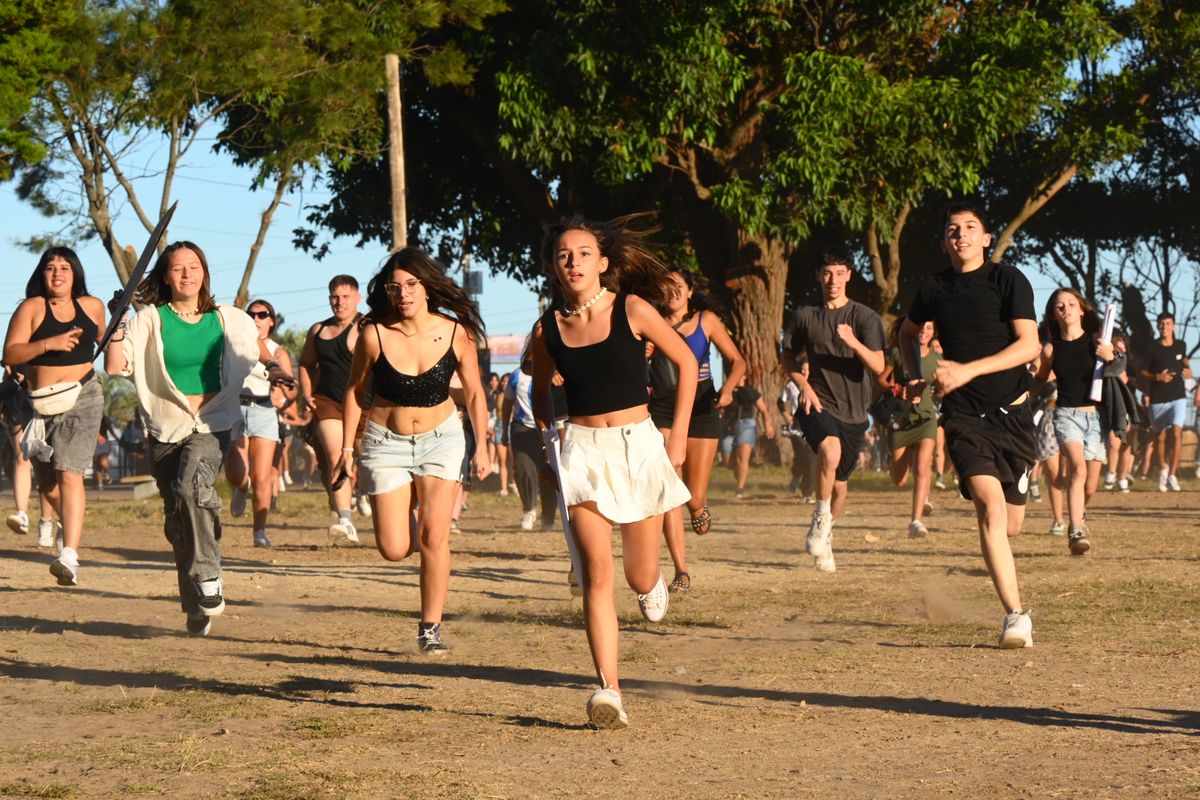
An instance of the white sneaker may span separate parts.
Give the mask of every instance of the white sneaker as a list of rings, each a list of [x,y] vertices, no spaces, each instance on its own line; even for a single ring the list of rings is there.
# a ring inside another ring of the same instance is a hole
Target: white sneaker
[[[216,616],[222,614],[225,608],[225,602],[223,596],[223,583],[221,578],[215,578],[196,582],[197,591],[199,595],[198,607],[198,613],[207,616]]]
[[[1177,478],[1177,476],[1172,474],[1173,475],[1169,475],[1167,483],[1168,488],[1172,491],[1177,492],[1181,491],[1181,487]]]
[[[655,622],[661,621],[667,613],[669,601],[669,596],[665,582],[661,574],[649,593],[637,595],[640,610],[646,621]]]
[[[6,522],[10,530],[17,534],[24,535],[28,534],[29,530],[29,518],[27,512],[23,511],[18,511],[13,514],[9,515]]]
[[[1066,532],[1066,528],[1062,520],[1055,520],[1052,524],[1049,530],[1049,534],[1053,536],[1063,536]]]
[[[528,531],[533,530],[537,515],[537,513],[534,509],[523,514],[520,523],[521,530]]]
[[[289,471],[284,471],[281,476],[285,484],[289,486],[294,483]]]
[[[1112,490],[1116,484],[1116,476],[1114,472],[1106,472],[1104,480],[1104,490]]]
[[[831,540],[832,514],[814,511],[810,528],[806,540],[806,552],[811,555],[816,556],[831,554]]]
[[[1162,469],[1160,472],[1158,482],[1158,489],[1160,492],[1164,492],[1168,491],[1169,471],[1168,469]]]
[[[943,491],[947,489],[947,486],[942,475],[938,475],[934,481],[933,486],[938,489]]]
[[[55,531],[56,527],[54,521],[49,519],[43,519],[39,521],[38,528],[37,546],[47,548],[54,547],[56,543],[56,538]]]
[[[1121,493],[1130,493],[1130,482],[1128,478],[1122,478],[1118,480],[1118,488]]]
[[[373,512],[371,504],[369,499],[369,495],[365,494],[361,494],[358,498],[357,503],[357,509],[359,514],[365,517],[371,517]]]
[[[590,722],[598,728],[610,730],[619,730],[628,727],[628,719],[623,707],[620,693],[614,689],[607,687],[594,691],[587,704],[587,713]]]
[[[332,545],[336,547],[343,544],[352,544],[357,545],[360,541],[355,527],[351,521],[339,519],[338,521],[331,525],[328,532]]]
[[[230,504],[230,514],[234,517],[240,517],[245,514],[248,494],[248,487],[235,487],[232,494]]]
[[[253,546],[257,548],[270,548],[272,545],[265,531],[266,530],[258,530],[253,532]]]
[[[908,530],[908,534],[910,538],[924,538],[930,534],[926,526],[921,521],[915,520],[910,523]]]
[[[933,513],[934,509],[933,505],[928,498],[926,498],[923,505],[923,512],[925,515],[929,515]]]
[[[77,585],[77,577],[79,569],[78,557],[74,549],[64,548],[58,557],[50,564],[50,573],[57,578],[58,586],[72,586]]]
[[[1028,611],[1017,612],[1009,612],[1005,617],[1002,631],[999,641],[999,647],[1003,649],[1028,648],[1033,646],[1031,617]]]

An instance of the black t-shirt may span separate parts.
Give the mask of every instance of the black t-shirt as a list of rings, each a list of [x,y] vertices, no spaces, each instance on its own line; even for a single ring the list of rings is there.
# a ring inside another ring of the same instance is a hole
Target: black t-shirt
[[[810,369],[809,382],[825,410],[840,421],[854,424],[866,422],[874,386],[873,377],[856,355],[837,335],[837,326],[847,323],[861,343],[869,350],[882,352],[885,348],[885,336],[881,319],[871,308],[852,300],[837,309],[828,309],[822,303],[798,308],[784,337],[784,345],[792,354],[807,353]]]
[[[733,391],[731,404],[734,410],[734,419],[740,420],[745,419],[756,419],[756,413],[757,403],[761,396],[758,390],[750,386],[740,386]]]
[[[1082,336],[1071,341],[1055,338],[1051,340],[1052,350],[1052,368],[1057,381],[1058,391],[1057,405],[1066,408],[1074,408],[1097,405],[1090,397],[1093,375],[1096,357],[1094,340],[1091,334],[1086,333]]]
[[[1032,288],[1027,278],[1016,268],[989,263],[971,272],[959,273],[952,268],[927,277],[920,286],[907,315],[917,325],[932,320],[935,324],[945,360],[965,363],[996,354],[1016,340],[1011,322],[1018,319],[1035,320]],[[1009,369],[979,377],[945,397],[942,408],[945,413],[986,413],[1010,404],[1030,388],[1030,376],[1024,364]]]
[[[1183,376],[1183,371],[1188,362],[1186,344],[1177,337],[1170,346],[1163,345],[1158,339],[1147,347],[1145,368],[1156,375],[1164,370],[1169,370],[1175,374],[1171,381],[1164,383],[1153,380],[1149,383],[1148,393],[1151,403],[1171,402],[1186,397],[1186,391]]]

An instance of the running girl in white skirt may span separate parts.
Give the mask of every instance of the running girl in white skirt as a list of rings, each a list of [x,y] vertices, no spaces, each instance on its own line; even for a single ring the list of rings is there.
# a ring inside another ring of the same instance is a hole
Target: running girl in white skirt
[[[663,513],[687,502],[691,495],[675,471],[685,460],[689,424],[698,378],[698,364],[688,347],[654,308],[667,302],[673,283],[665,266],[643,245],[647,232],[631,228],[632,216],[599,224],[576,217],[548,229],[541,251],[557,300],[535,327],[532,342],[535,413],[540,428],[555,424],[548,400],[554,371],[562,374],[569,412],[560,465],[572,531],[580,552],[585,626],[601,688],[591,695],[587,708],[590,721],[599,728],[625,728],[618,673],[618,627],[614,595],[615,574],[611,539],[613,523],[621,525],[625,577],[648,620],[659,621],[666,613],[668,593],[659,567]],[[649,417],[645,341],[649,341],[679,367],[679,386],[671,432],[666,442]]]

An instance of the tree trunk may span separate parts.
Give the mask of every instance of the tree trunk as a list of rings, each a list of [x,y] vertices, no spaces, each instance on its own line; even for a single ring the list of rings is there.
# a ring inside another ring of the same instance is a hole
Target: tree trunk
[[[867,249],[873,275],[873,279],[879,293],[875,310],[880,314],[884,321],[885,329],[889,328],[896,316],[893,306],[899,293],[899,281],[902,265],[899,241],[911,209],[911,203],[905,201],[895,219],[890,234],[890,241],[881,244],[876,223],[872,222],[866,231]]]

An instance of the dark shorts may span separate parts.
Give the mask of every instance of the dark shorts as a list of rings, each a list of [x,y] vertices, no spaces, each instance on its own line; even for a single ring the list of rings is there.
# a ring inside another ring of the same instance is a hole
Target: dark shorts
[[[712,381],[707,379],[699,383],[693,406],[693,412],[689,422],[688,439],[710,439],[717,440],[721,438],[721,424],[719,414],[715,408],[716,394]],[[649,407],[651,418],[655,426],[660,429],[668,429],[673,426],[675,409],[674,396],[664,399],[652,398]]]
[[[830,436],[837,438],[841,444],[841,455],[835,474],[836,481],[847,481],[858,464],[859,456],[865,444],[865,435],[869,427],[869,422],[849,423],[839,420],[827,411],[822,411],[805,414],[798,409],[793,419],[794,428],[799,430],[813,452],[817,454],[821,441]]]
[[[1007,504],[1025,506],[1029,471],[1035,463],[1035,429],[1031,405],[1027,402],[1020,405],[1003,408],[983,416],[961,413],[944,415],[942,425],[946,435],[946,450],[959,476],[960,491],[966,499],[971,499],[967,479],[972,476],[984,475],[995,477],[1000,481]]]

